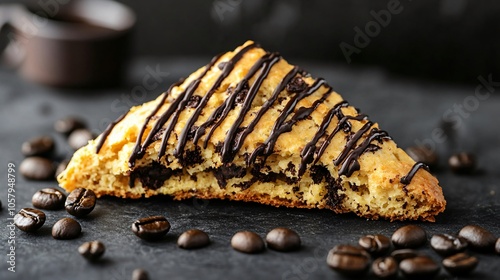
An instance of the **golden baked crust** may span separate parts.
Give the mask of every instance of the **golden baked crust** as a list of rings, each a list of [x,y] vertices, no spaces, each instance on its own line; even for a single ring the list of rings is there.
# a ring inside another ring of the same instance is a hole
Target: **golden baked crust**
[[[327,208],[339,213],[353,212],[362,217],[376,219],[434,221],[436,215],[444,210],[446,203],[437,179],[419,166],[393,142],[387,134],[346,102],[321,79],[315,79],[274,53],[268,53],[249,40],[234,51],[214,58],[210,64],[199,69],[183,81],[176,84],[155,100],[133,108],[106,131],[86,146],[76,151],[67,168],[58,178],[60,185],[68,191],[81,187],[92,189],[98,196],[109,195],[127,198],[148,197],[159,194],[172,195],[176,200],[194,197],[252,201],[277,206],[308,208]]]

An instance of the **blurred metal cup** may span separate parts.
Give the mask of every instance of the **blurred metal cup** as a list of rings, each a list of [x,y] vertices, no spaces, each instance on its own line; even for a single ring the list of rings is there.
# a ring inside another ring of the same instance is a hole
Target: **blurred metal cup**
[[[121,80],[125,71],[126,58],[128,51],[128,37],[136,21],[135,14],[131,9],[120,3],[108,0],[60,0],[51,2],[51,6],[37,7],[27,7],[17,4],[10,4],[0,5],[0,26],[8,25],[12,28],[7,34],[9,41],[3,55],[9,62],[17,67],[22,76],[29,80],[48,85],[66,87],[88,87],[117,85]]]

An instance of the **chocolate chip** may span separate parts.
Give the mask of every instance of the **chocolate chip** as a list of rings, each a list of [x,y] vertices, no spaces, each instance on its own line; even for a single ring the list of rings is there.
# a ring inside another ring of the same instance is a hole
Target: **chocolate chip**
[[[426,234],[425,230],[421,227],[416,225],[408,225],[400,228],[394,232],[391,239],[394,245],[399,248],[415,248],[425,244],[426,242]]]
[[[254,232],[248,231],[240,231],[233,236],[231,240],[231,246],[236,250],[241,252],[250,254],[262,252],[265,248],[265,244],[263,240],[259,235]]]
[[[465,253],[460,253],[453,255],[446,258],[441,262],[443,266],[450,274],[458,276],[471,273],[476,267],[478,263],[478,259],[476,257],[470,256]]]
[[[51,156],[55,149],[55,143],[52,137],[48,136],[40,136],[27,141],[22,144],[22,151],[23,155],[27,157],[36,156],[47,157]]]
[[[33,195],[32,199],[32,203],[35,208],[50,210],[54,210],[63,209],[66,198],[66,195],[62,192],[57,189],[53,188],[45,188],[38,191]]]
[[[99,241],[89,241],[91,242],[86,242],[79,246],[78,251],[83,257],[90,261],[95,261],[99,259],[103,255],[105,251],[105,247],[103,243]]]
[[[308,86],[306,82],[300,77],[296,76],[286,85],[286,90],[291,93],[298,93],[304,91],[307,87]]]
[[[378,234],[376,235],[367,235],[363,237],[360,238],[358,242],[361,247],[371,254],[376,255],[381,255],[386,253],[390,248],[391,244],[391,240],[387,237],[383,235]]]
[[[291,251],[299,249],[301,246],[301,240],[299,235],[294,231],[287,228],[279,227],[270,231],[266,236],[266,241],[269,248],[274,250],[286,252],[287,251]]]
[[[23,231],[28,232],[33,232],[37,230],[45,223],[46,217],[45,213],[37,209],[29,208],[22,208],[14,217],[14,223],[16,227]]]
[[[417,162],[421,162],[427,165],[432,168],[437,166],[438,162],[438,156],[436,152],[430,149],[425,146],[412,146],[405,149],[405,150],[408,155],[415,161]]]
[[[468,244],[466,240],[459,237],[454,236],[447,234],[436,234],[438,235],[433,235],[430,241],[430,245],[435,251],[441,255],[446,256],[452,255],[463,251],[466,249]]]
[[[90,140],[91,140],[95,137],[94,136],[92,132],[86,129],[78,129],[74,131],[69,135],[68,142],[69,146],[75,150],[77,150],[84,146],[86,146]]]
[[[64,240],[77,238],[80,234],[82,229],[81,230],[81,225],[75,220],[71,218],[62,218],[53,225],[52,230],[52,236],[55,240],[56,239]]]
[[[76,117],[70,117],[72,116],[57,120],[54,124],[54,129],[58,132],[66,136],[70,135],[74,130],[85,128],[86,126],[84,121]]]
[[[185,249],[191,249],[200,248],[206,246],[210,243],[210,240],[208,234],[198,229],[193,229],[186,231],[180,235],[177,241],[178,248],[179,247]]]
[[[48,180],[54,178],[55,169],[51,160],[45,158],[39,157],[27,157],[21,162],[19,171],[25,178],[33,180]]]
[[[202,98],[201,96],[197,95],[192,95],[188,101],[186,106],[190,108],[196,108],[199,104]]]
[[[461,229],[458,235],[461,238],[465,239],[468,243],[470,248],[477,251],[486,252],[490,252],[494,250],[496,239],[494,235],[489,231],[479,226],[475,225],[467,225]]]
[[[475,156],[469,153],[462,152],[454,155],[450,157],[448,163],[454,173],[461,174],[469,174],[474,172],[476,168],[476,161]]]
[[[329,251],[327,258],[327,263],[331,268],[340,273],[349,276],[360,276],[367,272],[370,262],[370,255],[362,248],[349,245],[338,245]]]

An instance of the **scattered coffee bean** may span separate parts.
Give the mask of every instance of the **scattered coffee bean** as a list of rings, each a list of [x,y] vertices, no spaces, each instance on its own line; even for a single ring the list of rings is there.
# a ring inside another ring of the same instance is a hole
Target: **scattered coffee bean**
[[[186,231],[178,237],[177,243],[178,247],[186,249],[193,249],[202,247],[207,246],[210,242],[210,240],[208,234],[198,229],[192,229]]]
[[[240,231],[233,236],[231,240],[231,246],[236,250],[245,253],[251,254],[260,252],[265,249],[265,244],[263,240],[259,235],[254,232],[248,231]]]
[[[52,137],[48,136],[41,136],[29,140],[23,143],[21,149],[24,156],[29,157],[34,156],[49,157],[53,152],[55,148],[55,143]]]
[[[406,149],[405,148],[406,153],[415,161],[424,163],[430,167],[436,167],[438,163],[438,157],[436,153],[432,150],[424,146],[412,146]]]
[[[377,234],[379,235],[367,235],[363,237],[360,238],[358,242],[361,247],[371,254],[376,255],[381,255],[387,253],[390,248],[391,244],[391,240],[387,237],[383,235]]]
[[[84,146],[88,144],[88,142],[94,138],[94,136],[91,131],[90,131],[86,129],[78,129],[74,131],[69,135],[68,142],[69,146],[75,150],[77,150]]]
[[[23,231],[28,232],[33,232],[39,229],[44,223],[46,219],[45,213],[37,209],[29,208],[22,208],[14,217],[14,223],[16,227]]]
[[[66,136],[70,135],[71,133],[77,129],[81,129],[86,127],[85,123],[81,119],[74,117],[68,117],[58,120],[54,123],[54,130]]]
[[[425,230],[421,227],[416,225],[408,225],[400,228],[396,230],[393,234],[391,239],[394,245],[399,248],[416,248],[426,243],[426,234]]]
[[[266,236],[266,240],[268,247],[274,250],[281,251],[291,251],[299,249],[301,245],[301,240],[299,235],[294,231],[287,228],[279,227],[270,231]]]
[[[66,217],[61,219],[54,224],[52,228],[52,237],[56,239],[64,240],[77,238],[80,234],[82,229],[81,230],[81,225],[75,220],[71,218]]]
[[[460,253],[453,255],[446,258],[442,261],[443,266],[450,274],[455,275],[459,275],[468,274],[473,271],[476,267],[478,263],[478,259],[476,257],[470,256],[465,253]]]
[[[363,274],[368,270],[370,262],[370,255],[362,248],[349,245],[338,245],[329,251],[327,258],[327,264],[336,271],[342,274],[349,276],[359,276]]]
[[[139,269],[135,269],[132,274],[132,280],[149,280],[149,276],[147,272],[145,270],[141,269],[137,268]]]
[[[55,178],[56,178],[66,169],[69,162],[70,161],[64,160],[58,164],[55,172]]]
[[[436,234],[438,235],[433,235],[430,241],[430,245],[435,251],[441,255],[446,256],[452,255],[464,251],[467,247],[468,243],[464,239],[447,234]]]
[[[66,195],[60,191],[54,188],[45,188],[38,191],[33,195],[32,199],[32,203],[34,207],[41,209],[51,210],[55,210],[62,209],[64,206]]]
[[[454,155],[449,158],[448,163],[454,173],[461,174],[469,174],[475,171],[476,167],[476,160],[474,155],[467,153],[462,152]]]
[[[498,238],[495,245],[495,250],[497,254],[500,254],[500,238]]]
[[[398,272],[398,264],[396,260],[392,257],[388,256],[390,257],[381,257],[376,259],[372,264],[372,270],[375,276],[380,279],[389,279],[394,278],[397,276]]]
[[[46,180],[53,179],[55,170],[52,161],[48,159],[40,157],[26,157],[21,163],[20,168],[20,172],[25,178],[33,180]]]
[[[492,251],[494,250],[496,239],[494,235],[489,231],[479,226],[475,225],[468,225],[463,228],[459,232],[458,236],[464,239],[468,242],[470,248],[474,250],[485,252]]]
[[[132,225],[132,230],[136,236],[140,237],[140,238],[145,240],[154,241],[158,240],[162,238],[167,234],[170,229],[170,224],[166,218],[162,216],[151,216],[136,220]]]
[[[440,268],[438,264],[428,256],[417,256],[417,257],[406,259],[400,262],[399,268],[407,278],[412,279],[417,279],[430,278],[434,276],[438,273]]]
[[[397,250],[394,250],[391,254],[392,257],[398,262],[400,262],[406,259],[413,258],[419,256],[419,253],[416,251],[412,249],[401,249]]]
[[[86,242],[79,246],[78,251],[83,257],[91,261],[95,261],[99,259],[104,253],[105,251],[105,247],[103,243],[99,241],[89,241],[91,242]]]
[[[65,208],[68,213],[77,217],[82,217],[89,214],[94,208],[96,204],[97,199],[95,193],[91,190],[83,188],[77,188],[70,193],[67,198],[65,204]]]

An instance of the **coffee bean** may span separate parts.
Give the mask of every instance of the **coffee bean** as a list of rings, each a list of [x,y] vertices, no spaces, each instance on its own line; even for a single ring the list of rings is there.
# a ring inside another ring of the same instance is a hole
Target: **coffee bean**
[[[38,191],[33,195],[32,199],[32,203],[34,207],[41,209],[51,210],[55,210],[62,209],[64,206],[66,195],[60,191],[54,188],[45,188]]]
[[[21,149],[24,156],[29,157],[33,156],[50,157],[53,152],[55,148],[55,143],[53,139],[49,136],[41,136],[29,140],[23,143]]]
[[[83,188],[77,188],[72,191],[68,196],[65,203],[65,208],[68,213],[77,217],[82,217],[89,214],[94,208],[96,204],[96,197],[95,193],[91,190]]]
[[[425,230],[421,227],[416,225],[408,225],[400,228],[394,232],[391,239],[394,245],[399,248],[415,248],[425,244],[426,242],[426,234]]]
[[[135,269],[132,274],[132,280],[149,280],[149,276],[147,272],[145,270],[141,269],[137,268],[139,269]]]
[[[33,232],[39,229],[44,223],[46,219],[45,213],[37,209],[29,208],[22,208],[14,217],[14,223],[16,227],[23,231],[28,232]]]
[[[386,253],[390,249],[391,241],[389,238],[383,235],[377,234],[379,235],[367,235],[363,237],[360,238],[358,242],[361,247],[371,254],[376,255],[381,255]]]
[[[329,251],[327,258],[327,264],[336,271],[342,274],[349,276],[359,276],[363,274],[368,270],[370,262],[370,255],[362,248],[349,245],[338,245]]]
[[[438,264],[428,256],[417,256],[417,257],[406,259],[400,262],[399,268],[407,278],[412,279],[421,279],[429,277],[430,278],[434,276],[438,273],[440,268]]]
[[[394,250],[391,254],[391,255],[397,262],[401,262],[403,260],[416,257],[420,255],[419,254],[417,251],[410,249],[401,249],[397,250]]]
[[[94,135],[89,130],[85,129],[78,129],[74,131],[69,135],[68,142],[69,146],[75,150],[77,150],[84,146],[88,144],[88,142],[94,138]]]
[[[424,163],[430,167],[436,167],[438,163],[438,157],[436,153],[432,150],[424,146],[412,146],[405,149],[405,150],[408,155],[415,161]]]
[[[279,227],[270,231],[266,236],[266,240],[268,247],[274,250],[281,251],[291,251],[299,249],[301,246],[301,240],[299,235],[294,231],[287,228]]]
[[[465,253],[460,253],[453,255],[446,258],[442,261],[443,266],[450,274],[460,276],[458,275],[468,274],[473,271],[476,267],[478,263],[478,259],[472,256],[470,256]]]
[[[430,245],[435,251],[441,255],[446,256],[454,254],[461,252],[465,250],[468,244],[464,239],[447,234],[436,234],[438,235],[433,235],[430,241]]]
[[[86,242],[79,246],[78,251],[83,257],[91,261],[95,261],[99,259],[104,253],[105,251],[105,247],[103,243],[99,241],[89,241],[91,242]]]
[[[70,135],[71,133],[77,129],[81,129],[86,127],[84,121],[78,118],[74,117],[68,117],[58,120],[54,123],[54,130],[66,136]]]
[[[251,254],[260,252],[265,249],[265,244],[263,240],[259,235],[254,232],[248,231],[240,231],[233,236],[231,240],[231,246],[236,250],[245,253]]]
[[[454,173],[461,174],[469,174],[475,171],[476,167],[476,161],[475,156],[469,153],[465,153],[464,152],[453,155],[449,158],[448,163]]]
[[[20,172],[25,178],[33,180],[46,180],[53,179],[54,174],[55,170],[52,161],[48,159],[40,157],[27,157],[21,162],[20,167]]]
[[[75,220],[71,218],[66,217],[61,219],[54,224],[52,228],[52,237],[56,239],[64,240],[77,238],[80,234],[82,229],[81,230],[81,225]]]
[[[207,246],[210,242],[209,235],[204,232],[198,229],[193,229],[186,231],[178,237],[177,243],[178,247],[186,249],[193,249],[202,247]]]
[[[479,226],[475,225],[468,225],[463,228],[459,232],[458,236],[464,239],[468,242],[470,248],[474,250],[484,252],[493,251],[495,246],[496,239],[494,235],[489,231]]]
[[[162,216],[151,216],[136,220],[132,225],[132,230],[135,234],[137,236],[144,240],[155,241],[160,239],[166,235],[170,229],[170,224],[166,218]]]
[[[372,264],[372,270],[375,276],[380,279],[391,279],[396,277],[398,273],[398,264],[396,260],[392,257],[388,256],[390,257],[381,257],[376,259]]]
[[[59,163],[56,169],[55,174],[55,178],[56,178],[66,169],[69,162],[70,161],[64,160],[63,161]]]
[[[495,245],[495,250],[497,254],[500,254],[500,238],[498,238]]]

